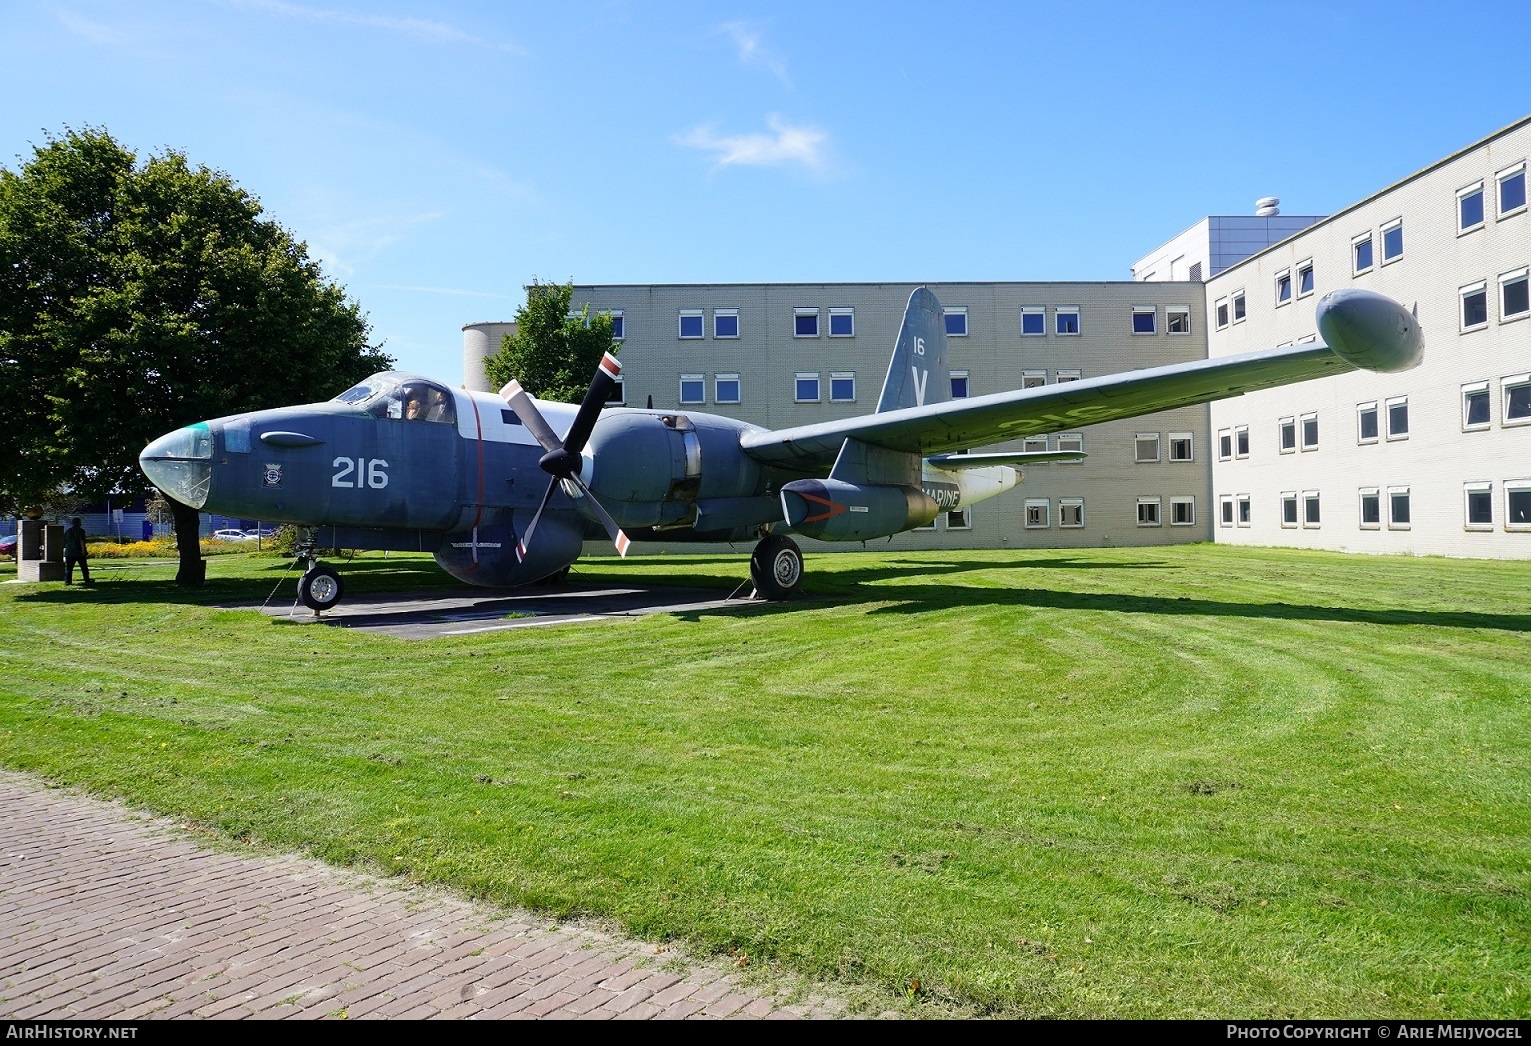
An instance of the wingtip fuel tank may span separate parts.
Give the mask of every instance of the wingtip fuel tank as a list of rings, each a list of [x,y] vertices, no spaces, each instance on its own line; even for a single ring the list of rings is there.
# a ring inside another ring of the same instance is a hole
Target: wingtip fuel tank
[[[1388,373],[1406,371],[1419,365],[1423,356],[1423,337],[1417,318],[1400,304],[1387,296],[1359,288],[1348,288],[1332,292],[1321,299],[1316,310],[1317,327],[1324,342],[1346,361],[1359,368]]]

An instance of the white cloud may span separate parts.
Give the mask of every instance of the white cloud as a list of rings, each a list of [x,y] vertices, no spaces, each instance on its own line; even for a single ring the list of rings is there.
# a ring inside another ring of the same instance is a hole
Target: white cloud
[[[329,272],[345,276],[355,275],[357,265],[373,259],[389,247],[403,239],[410,230],[435,221],[444,216],[445,211],[411,215],[379,215],[357,220],[336,222],[319,219],[313,222],[320,230],[307,238],[308,254]]]
[[[464,289],[406,285],[379,285],[378,289],[406,292],[495,299],[512,300],[512,296],[503,294]]]
[[[118,45],[138,42],[136,36],[120,28],[90,20],[70,11],[60,10],[55,13],[67,30],[94,43],[109,45]]]
[[[749,22],[734,21],[721,24],[716,31],[728,35],[734,43],[740,60],[742,64],[763,66],[784,83],[789,83],[784,60],[774,51],[763,44],[761,31]]]
[[[820,169],[824,164],[823,146],[829,140],[826,133],[810,126],[792,126],[772,114],[766,120],[772,132],[730,136],[716,134],[710,126],[703,125],[673,139],[678,144],[716,154],[716,166],[720,168],[735,165],[758,166],[774,166],[797,163],[812,169]]]
[[[265,11],[287,17],[316,22],[360,26],[398,33],[433,43],[461,43],[487,47],[518,54],[526,54],[525,49],[516,45],[487,41],[448,23],[419,18],[311,7],[278,0],[231,0],[235,7]]]

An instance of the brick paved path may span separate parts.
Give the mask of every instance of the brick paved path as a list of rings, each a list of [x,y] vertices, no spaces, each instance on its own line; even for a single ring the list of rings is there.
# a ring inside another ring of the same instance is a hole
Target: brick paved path
[[[835,1016],[839,1008],[825,998],[792,1005],[751,994],[720,971],[682,962],[670,952],[588,929],[547,926],[546,920],[474,904],[294,857],[247,857],[200,849],[168,822],[133,813],[119,806],[44,787],[31,777],[0,771],[0,1016],[23,1018],[549,1017],[634,1018]]]

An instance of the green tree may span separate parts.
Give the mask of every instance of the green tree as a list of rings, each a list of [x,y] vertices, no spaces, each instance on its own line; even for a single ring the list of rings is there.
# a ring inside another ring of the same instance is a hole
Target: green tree
[[[0,448],[0,507],[15,509],[61,489],[93,497],[142,491],[146,485],[136,456],[151,439],[183,425],[228,414],[323,398],[393,361],[366,342],[370,325],[343,289],[327,280],[302,243],[262,214],[261,203],[221,172],[190,165],[184,154],[170,150],[142,161],[103,130],[89,128],[48,138],[16,172],[0,167]],[[181,560],[180,582],[197,585],[202,579],[197,512],[172,502]]]
[[[486,374],[495,388],[515,378],[529,393],[542,399],[578,403],[584,396],[604,352],[617,353],[620,347],[614,338],[612,316],[602,313],[592,315],[588,302],[576,313],[571,313],[573,285],[534,282],[527,289],[527,302],[516,312],[517,333],[503,337],[500,350],[485,361]]]

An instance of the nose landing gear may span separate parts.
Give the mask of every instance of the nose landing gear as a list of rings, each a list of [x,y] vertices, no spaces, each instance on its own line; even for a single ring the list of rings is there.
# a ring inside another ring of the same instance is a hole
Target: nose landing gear
[[[299,562],[306,564],[305,570],[298,583],[298,600],[317,614],[330,609],[339,604],[344,593],[344,585],[338,572],[318,560],[318,553],[310,532],[308,540],[299,544],[296,555]]]

